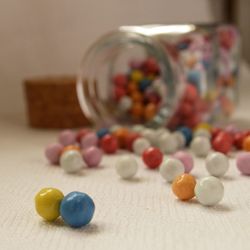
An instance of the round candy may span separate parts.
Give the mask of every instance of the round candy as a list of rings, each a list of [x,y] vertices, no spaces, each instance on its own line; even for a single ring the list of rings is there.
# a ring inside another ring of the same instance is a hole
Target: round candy
[[[199,136],[194,138],[191,143],[191,149],[194,154],[199,157],[203,157],[207,156],[211,149],[211,147],[210,140],[208,138]]]
[[[65,146],[74,144],[76,141],[76,135],[72,130],[66,129],[68,130],[63,130],[59,135],[58,141],[60,141],[58,142]]]
[[[143,152],[150,147],[150,142],[145,138],[138,138],[133,142],[132,147],[134,153],[140,156],[140,154],[141,156]]]
[[[187,152],[181,151],[176,152],[173,156],[175,158],[179,160],[183,163],[185,169],[185,173],[187,173],[191,172],[191,169],[192,171],[194,165],[194,161],[192,155]]]
[[[239,153],[236,158],[236,165],[238,169],[242,174],[246,175],[250,175],[250,152],[241,152],[243,153]]]
[[[113,136],[115,136],[118,142],[118,145],[121,147],[119,148],[124,148],[126,146],[125,143],[126,138],[129,132],[127,128],[122,127],[122,128],[117,129],[113,134]]]
[[[91,132],[87,134],[81,139],[81,146],[84,150],[85,149],[92,146],[97,146],[98,140],[98,138],[96,134],[97,133]]]
[[[117,174],[123,178],[126,179],[132,178],[136,173],[138,169],[138,165],[136,159],[132,156],[130,155],[120,156],[119,158],[116,162],[115,166]]]
[[[245,137],[243,141],[242,146],[243,150],[248,151],[250,151],[250,135],[249,135]]]
[[[126,96],[125,96],[121,98],[119,102],[119,109],[123,112],[125,112],[129,110],[132,106],[132,101],[130,97]]]
[[[61,154],[63,149],[63,145],[62,145],[59,143],[52,143],[54,144],[50,144],[46,147],[45,151],[45,155],[48,160],[51,164],[58,164],[59,162],[60,156]]]
[[[195,194],[198,201],[203,205],[207,206],[211,206],[215,205],[221,201],[223,197],[224,193],[224,188],[222,182],[217,178],[213,176],[209,176],[204,178],[199,181],[198,182],[195,187]]]
[[[179,146],[177,139],[176,141],[176,137],[172,134],[166,133],[163,133],[157,140],[157,144],[162,152],[169,154],[173,153],[174,152],[178,149],[178,144]]]
[[[113,83],[117,86],[120,87],[125,87],[128,81],[127,76],[124,74],[116,74],[113,79]]]
[[[175,195],[181,200],[185,201],[189,200],[193,198],[195,194],[194,195],[194,190],[196,183],[196,182],[195,178],[191,175],[187,174],[182,174],[184,175],[177,176],[174,180],[172,184],[172,190]]]
[[[219,152],[213,152],[208,155],[206,159],[206,168],[209,173],[210,174],[216,177],[220,177],[224,175],[228,170],[229,166],[229,161],[227,157],[223,154]]]
[[[81,153],[77,150],[68,150],[63,153],[60,158],[60,165],[64,170],[65,172],[70,173],[78,172],[82,168],[84,164]]]
[[[99,165],[101,161],[103,153],[102,152],[100,149],[94,146],[92,146],[82,151],[82,155],[84,160],[88,167],[95,167]]]
[[[222,153],[226,154],[232,149],[233,139],[233,138],[229,133],[225,132],[220,132],[212,141],[212,145],[214,150]]]
[[[162,153],[159,149],[154,147],[149,147],[151,148],[146,149],[143,153],[142,157],[145,164],[148,168],[153,169],[158,168],[162,162],[163,158],[163,154]]]
[[[118,148],[118,142],[115,136],[109,134],[107,135],[106,135],[101,139],[100,144],[103,151],[108,154],[112,154],[116,152]]]
[[[184,172],[184,166],[182,162],[177,159],[172,158],[168,158],[170,159],[165,160],[161,165],[159,170],[162,177],[169,182],[171,182],[178,176],[183,174]]]
[[[91,197],[85,193],[77,192],[71,192],[63,198],[60,208],[60,213],[63,219],[68,225],[72,227],[77,228],[87,225],[92,219],[94,214],[95,209],[95,205]]]
[[[171,132],[166,128],[164,127],[161,127],[155,130],[155,134],[156,138],[159,138],[162,134],[169,133]]]
[[[238,149],[242,149],[243,143],[243,141],[245,138],[246,137],[244,132],[239,132],[235,134],[234,137],[234,146]]]
[[[64,196],[62,192],[60,190],[53,188],[43,188],[36,194],[35,199],[35,207],[37,212],[40,216],[46,220],[51,221],[53,221],[57,219],[60,215],[60,204]]]
[[[135,125],[132,127],[132,131],[137,132],[135,133],[140,133],[146,128],[142,125],[141,125],[137,124],[139,125]]]

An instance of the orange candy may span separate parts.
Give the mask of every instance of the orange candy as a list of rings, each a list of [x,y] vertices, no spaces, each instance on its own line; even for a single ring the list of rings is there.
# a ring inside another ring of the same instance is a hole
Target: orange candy
[[[143,96],[142,95],[139,91],[135,91],[131,93],[131,97],[134,102],[141,102],[143,100]]]
[[[118,143],[120,147],[120,148],[124,148],[126,145],[126,139],[129,133],[129,130],[126,128],[120,128],[116,130],[115,130],[113,134],[117,139]]]
[[[248,151],[250,151],[250,135],[244,138],[242,146],[243,150]]]
[[[192,199],[195,195],[194,190],[196,183],[196,182],[195,178],[191,175],[187,174],[182,174],[184,175],[177,176],[173,182],[172,185],[172,190],[174,193],[180,200],[185,201]]]
[[[75,150],[80,151],[80,147],[75,145],[67,145],[69,146],[65,146],[62,151],[63,154],[65,151],[71,150]]]
[[[128,93],[132,93],[138,91],[138,84],[137,83],[132,81],[132,82],[129,83],[127,87],[127,89]]]
[[[144,116],[145,120],[149,121],[150,120],[155,116],[156,112],[156,108],[155,104],[151,103],[150,103],[146,105],[144,112]]]
[[[135,102],[132,107],[131,110],[132,117],[136,119],[140,119],[142,116],[144,112],[144,108],[143,104],[139,102]]]

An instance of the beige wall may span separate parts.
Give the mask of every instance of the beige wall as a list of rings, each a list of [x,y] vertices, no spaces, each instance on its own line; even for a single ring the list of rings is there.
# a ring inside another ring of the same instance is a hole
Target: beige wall
[[[206,22],[213,21],[215,13],[211,9],[209,0],[122,0],[43,0],[39,1],[33,0],[0,0],[0,100],[0,113],[19,113],[24,111],[23,98],[21,84],[23,78],[30,76],[49,74],[74,73],[77,69],[81,58],[86,49],[100,34],[124,24],[166,23],[197,22]]]

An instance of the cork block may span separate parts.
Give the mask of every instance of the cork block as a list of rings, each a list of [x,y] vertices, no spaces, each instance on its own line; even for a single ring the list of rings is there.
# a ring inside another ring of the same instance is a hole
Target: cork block
[[[76,77],[72,76],[55,76],[51,77],[45,77],[35,78],[24,80],[24,88],[27,106],[28,120],[31,127],[42,128],[74,128],[89,125],[89,122],[84,115],[82,111],[78,102],[76,91]]]

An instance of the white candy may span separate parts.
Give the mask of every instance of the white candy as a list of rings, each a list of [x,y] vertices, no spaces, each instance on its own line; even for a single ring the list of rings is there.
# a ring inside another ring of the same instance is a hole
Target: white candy
[[[142,125],[135,125],[130,129],[133,131],[137,133],[140,133],[146,128]]]
[[[163,134],[166,133],[170,133],[169,130],[163,127],[162,127],[160,128],[159,128],[155,130],[155,134],[156,138],[157,138]]]
[[[177,131],[172,134],[175,138],[178,144],[178,149],[180,149],[184,147],[186,143],[186,140],[183,134],[184,133],[182,133],[178,131]]]
[[[199,136],[193,139],[191,143],[191,149],[194,154],[199,157],[203,157],[207,156],[211,149],[211,144],[209,139],[205,137]]]
[[[140,154],[141,156],[143,152],[151,146],[149,141],[145,138],[137,138],[133,143],[132,148],[134,153],[140,156]]]
[[[157,143],[158,146],[162,152],[169,154],[174,153],[178,148],[178,142],[173,134],[165,133],[158,138]]]
[[[162,177],[169,182],[171,182],[178,176],[184,173],[185,169],[183,163],[177,159],[172,158],[168,158],[168,159],[164,161],[161,165],[159,170]]]
[[[208,130],[200,128],[195,131],[193,136],[195,137],[199,136],[203,136],[208,138],[209,140],[211,138],[211,134]]]
[[[228,170],[229,166],[229,161],[227,157],[223,154],[219,152],[213,152],[208,155],[206,159],[206,168],[209,173],[214,176],[219,177],[223,176]]]
[[[149,141],[151,145],[155,145],[156,141],[157,137],[156,139],[155,131],[153,129],[149,129],[148,128],[144,129],[141,133],[141,135]]]
[[[131,107],[132,106],[132,102],[131,98],[127,97],[129,96],[124,96],[124,98],[123,96],[119,102],[119,109],[124,112],[128,111]]]
[[[121,128],[123,127],[119,125],[114,125],[112,126],[111,126],[109,130],[110,130],[111,134],[112,133],[116,131]]]
[[[60,160],[60,165],[64,170],[64,171],[68,173],[72,173],[77,172],[83,168],[84,164],[81,153],[79,151],[75,150],[67,150],[61,155]]]
[[[138,169],[138,165],[136,160],[133,156],[129,155],[124,155],[126,156],[120,156],[115,165],[116,171],[118,175],[125,179],[132,178],[136,173]]]
[[[221,201],[223,197],[224,193],[224,187],[221,181],[217,178],[213,176],[209,176],[204,178],[199,181],[198,182],[195,187],[195,194],[198,201],[203,205],[207,206],[211,206],[215,205]]]

